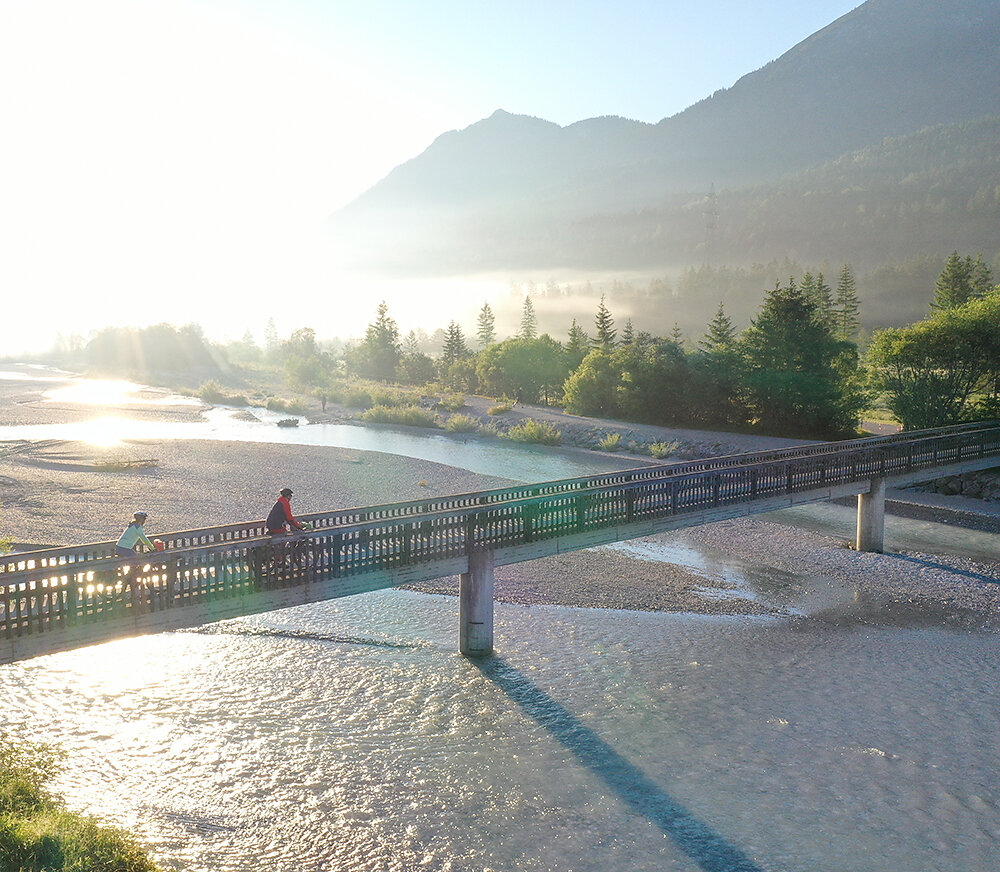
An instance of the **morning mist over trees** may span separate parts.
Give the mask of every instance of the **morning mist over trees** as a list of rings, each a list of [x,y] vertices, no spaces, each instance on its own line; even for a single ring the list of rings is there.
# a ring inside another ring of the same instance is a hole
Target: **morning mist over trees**
[[[767,65],[680,113],[652,125],[617,117],[591,118],[566,127],[501,110],[463,130],[444,133],[423,153],[404,164],[330,219],[330,233],[341,256],[356,269],[397,278],[478,275],[548,290],[542,297],[608,294],[632,314],[655,319],[649,329],[664,330],[676,321],[689,333],[697,332],[722,298],[734,318],[746,325],[766,288],[809,271],[833,274],[843,262],[853,264],[863,301],[861,321],[868,330],[916,320],[925,313],[925,293],[952,250],[979,252],[994,266],[1000,254],[1000,6],[990,0],[869,0]],[[593,301],[578,310],[563,299],[554,307],[578,317]],[[538,313],[546,326],[548,306],[541,304]]]

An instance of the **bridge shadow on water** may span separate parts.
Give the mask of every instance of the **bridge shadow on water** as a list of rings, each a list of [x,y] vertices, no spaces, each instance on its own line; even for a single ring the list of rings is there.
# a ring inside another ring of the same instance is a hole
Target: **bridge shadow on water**
[[[610,789],[635,812],[645,817],[667,835],[682,852],[707,872],[764,872],[756,863],[667,793],[636,766],[628,761],[562,705],[500,657],[478,662],[478,668],[529,716],[552,735],[585,766],[601,778]]]

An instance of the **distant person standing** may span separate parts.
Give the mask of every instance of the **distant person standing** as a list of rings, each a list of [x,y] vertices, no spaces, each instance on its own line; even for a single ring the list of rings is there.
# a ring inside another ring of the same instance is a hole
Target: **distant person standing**
[[[294,531],[302,530],[302,524],[295,519],[290,507],[290,501],[293,491],[286,487],[280,490],[280,496],[272,508],[266,520],[266,527],[268,535],[277,535],[290,532],[289,527]]]

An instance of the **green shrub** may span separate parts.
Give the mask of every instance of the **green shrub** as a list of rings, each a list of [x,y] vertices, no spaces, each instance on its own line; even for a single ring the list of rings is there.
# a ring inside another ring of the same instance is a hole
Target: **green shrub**
[[[450,412],[457,412],[466,406],[464,395],[460,394],[454,394],[445,397],[440,400],[438,404],[443,410]]]
[[[306,413],[307,409],[304,403],[298,400],[286,400],[276,397],[271,397],[267,399],[265,406],[268,410],[293,414],[302,415]]]
[[[546,422],[540,422],[528,417],[519,424],[514,426],[505,434],[505,438],[518,442],[551,445],[557,445],[561,443],[562,433],[552,425]]]
[[[511,401],[507,400],[504,400],[488,408],[487,413],[489,416],[502,414],[511,410],[513,405]]]
[[[461,433],[476,432],[479,428],[479,424],[476,418],[466,414],[454,414],[449,417],[444,426],[448,432]]]
[[[373,405],[371,395],[365,390],[354,388],[347,388],[342,395],[341,401],[344,405],[350,408],[367,409]]]
[[[62,754],[49,746],[14,741],[5,733],[0,732],[0,863],[3,869],[19,872],[42,870],[49,872],[154,872],[157,868],[134,839],[124,831],[100,825],[95,819],[65,811],[61,799],[48,792],[46,785],[54,776]]]
[[[679,448],[678,442],[674,441],[669,443],[663,442],[657,442],[650,445],[650,454],[657,459],[663,459],[672,454]]]
[[[198,390],[199,397],[205,402],[214,404],[223,402],[225,396],[220,385],[215,380],[210,380],[203,383]]]
[[[402,407],[391,407],[383,405],[377,405],[371,407],[360,416],[362,420],[368,423],[375,423],[392,424],[419,427],[435,428],[439,426],[436,417],[432,412],[416,406]]]
[[[618,450],[620,443],[621,437],[620,433],[609,433],[597,443],[602,451],[614,452]]]
[[[238,406],[247,406],[251,403],[246,395],[231,393],[225,389],[217,382],[212,379],[203,383],[198,390],[197,394],[204,402],[212,404],[224,404]]]
[[[370,393],[370,405],[375,406],[400,407],[411,405],[411,399],[401,392],[384,389],[376,389]]]

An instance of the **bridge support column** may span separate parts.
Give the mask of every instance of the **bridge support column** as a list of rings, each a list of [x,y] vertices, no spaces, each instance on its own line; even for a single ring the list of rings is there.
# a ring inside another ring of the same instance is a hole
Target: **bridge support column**
[[[885,478],[873,478],[870,492],[858,494],[858,512],[856,550],[860,552],[869,552],[882,553],[884,544],[885,488]]]
[[[470,657],[485,657],[493,654],[494,574],[494,558],[492,549],[474,550],[469,556],[469,571],[460,575],[460,653]]]

